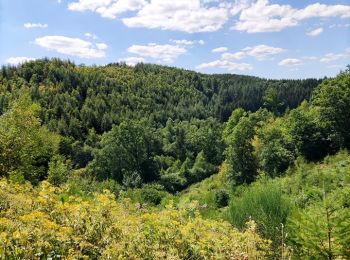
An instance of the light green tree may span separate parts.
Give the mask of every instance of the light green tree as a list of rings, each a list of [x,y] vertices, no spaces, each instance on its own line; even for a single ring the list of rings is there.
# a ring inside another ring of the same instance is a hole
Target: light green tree
[[[42,126],[39,118],[40,108],[38,104],[32,102],[28,94],[23,92],[19,99],[13,102],[9,110],[0,117],[0,175],[7,176],[28,180],[34,183],[45,178],[47,173],[48,163],[53,155],[58,152],[59,136],[49,131],[46,127]]]

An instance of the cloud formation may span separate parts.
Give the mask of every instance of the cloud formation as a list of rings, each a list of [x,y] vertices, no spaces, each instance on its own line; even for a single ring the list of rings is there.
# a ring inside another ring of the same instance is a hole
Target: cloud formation
[[[130,66],[134,66],[138,63],[143,63],[147,61],[144,58],[140,57],[126,57],[128,58],[124,58],[117,60],[120,62],[124,62],[128,65]]]
[[[106,56],[105,50],[108,46],[106,44],[102,43],[93,44],[93,43],[77,38],[73,38],[62,36],[46,36],[40,37],[35,39],[35,44],[49,50],[58,52],[58,53],[84,58],[90,59],[95,58],[102,58]]]
[[[202,69],[213,68],[219,68],[226,69],[231,72],[234,71],[249,71],[253,69],[253,68],[250,64],[244,63],[237,63],[225,60],[217,60],[207,63],[203,63],[195,67],[200,70]]]
[[[316,3],[309,5],[302,9],[296,9],[289,5],[269,4],[269,0],[258,0],[251,3],[246,3],[249,1],[240,1],[245,3],[241,9],[235,13],[240,13],[239,19],[232,28],[233,30],[244,31],[249,33],[268,32],[277,32],[289,27],[291,27],[299,25],[301,21],[312,18],[338,17],[342,18],[346,18],[350,17],[350,6],[346,5],[328,5]]]
[[[122,19],[123,23],[129,27],[141,27],[153,29],[156,28],[164,30],[182,31],[190,33],[199,32],[211,32],[219,29],[229,20],[229,8],[224,4],[219,4],[215,6],[205,1],[199,0],[179,0],[175,1],[171,0],[152,0],[148,1],[142,0],[101,0],[97,1],[91,0],[79,0],[68,4],[68,9],[72,11],[80,11],[78,12],[91,11],[100,14],[102,17],[114,19],[118,16],[124,13],[137,12],[132,15]]]
[[[93,0],[78,0],[80,1],[69,3],[67,8],[72,11],[77,11],[81,12],[88,11],[96,12],[105,18],[115,19],[119,15],[126,12],[131,11],[135,11],[139,10],[144,6],[145,6],[147,2],[143,0],[97,0],[99,1]]]
[[[16,65],[21,64],[25,62],[35,60],[35,58],[29,57],[25,57],[21,56],[23,57],[11,57],[7,59],[6,60],[5,62],[12,65]]]
[[[211,32],[219,30],[229,19],[229,9],[219,6],[210,7],[200,0],[179,0],[175,1],[171,0],[152,0],[144,6],[141,10],[139,10],[135,16],[124,18],[123,23],[129,27],[141,27],[153,29],[157,28],[163,30],[182,31],[190,33],[201,32]]]
[[[318,27],[320,28],[317,28],[313,30],[306,33],[307,35],[312,36],[316,36],[322,33],[324,30],[322,27]]]
[[[47,24],[35,23],[25,23],[23,26],[28,29],[35,28],[47,28],[48,26]]]
[[[235,30],[251,33],[264,32],[277,32],[289,27],[298,26],[301,21],[312,18],[318,18],[335,17],[346,18],[350,17],[350,5],[329,5],[317,3],[308,5],[304,8],[298,9],[289,5],[277,4],[270,4],[268,0],[235,0],[233,4],[231,1],[186,0],[101,0],[97,1],[93,0],[76,0],[68,4],[68,10],[83,12],[88,11],[96,12],[103,17],[114,19],[120,16],[124,24],[129,27],[134,27],[189,32],[187,33],[206,32],[211,32],[219,30],[228,22],[231,17],[238,16],[237,22],[231,28]]]
[[[302,65],[303,64],[302,60],[293,58],[288,58],[286,59],[285,59],[279,62],[278,65],[282,66],[286,66],[290,67]]]
[[[253,57],[259,60],[263,60],[271,57],[277,54],[281,53],[285,51],[285,49],[280,48],[262,44],[252,47],[248,47],[244,48],[240,51],[233,53],[226,52],[221,55],[222,60],[239,60],[249,56]]]
[[[243,59],[247,57],[253,57],[260,61],[269,58],[285,51],[285,49],[280,48],[262,44],[258,45],[252,47],[248,46],[239,51],[232,53],[228,52],[228,48],[224,47],[220,47],[212,50],[213,53],[221,53],[220,59],[207,63],[203,63],[197,66],[196,69],[219,68],[226,69],[229,71],[249,71],[253,69],[251,65],[247,63],[236,63],[235,61]]]
[[[182,47],[182,46],[166,44],[162,45],[153,43],[149,43],[148,45],[133,45],[128,48],[127,51],[131,53],[136,54],[142,57],[147,57],[167,63],[171,63],[172,62],[179,56],[187,52],[186,48]]]
[[[195,44],[205,45],[204,44],[206,43],[202,40],[192,40],[194,41],[190,40],[183,39],[181,40],[175,40],[171,39],[170,42],[175,43],[177,45],[187,46],[191,46]]]
[[[228,50],[228,48],[226,47],[219,47],[211,50],[213,51],[211,52],[216,53],[227,52]]]
[[[84,34],[85,37],[94,39],[94,40],[98,39],[97,35],[92,33],[87,32],[87,33]]]

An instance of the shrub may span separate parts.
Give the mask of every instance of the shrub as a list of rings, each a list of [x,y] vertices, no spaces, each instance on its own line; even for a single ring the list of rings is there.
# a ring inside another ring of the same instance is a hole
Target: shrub
[[[256,232],[254,222],[249,222],[246,230],[241,232],[234,228],[228,222],[203,219],[194,206],[188,209],[175,209],[171,203],[163,210],[138,209],[127,200],[118,203],[110,192],[96,193],[89,199],[84,199],[79,196],[68,196],[62,201],[61,196],[64,189],[52,186],[47,182],[42,182],[40,186],[34,189],[31,185],[10,184],[5,180],[0,180],[0,250],[0,259],[56,259],[60,258],[67,259],[263,259],[269,251],[269,242],[261,238]]]
[[[258,230],[263,236],[272,240],[275,247],[277,247],[279,242],[281,224],[285,224],[291,209],[291,205],[287,199],[283,196],[281,188],[276,184],[270,181],[263,183],[257,183],[252,186],[247,188],[243,193],[240,198],[235,198],[231,200],[229,211],[229,216],[232,223],[239,228],[243,228],[245,224],[250,218],[257,222]]]
[[[230,196],[228,191],[224,189],[220,189],[215,192],[215,203],[218,208],[225,207],[229,204],[228,203]]]
[[[69,175],[71,171],[71,166],[69,161],[65,161],[64,157],[60,155],[55,155],[51,160],[49,163],[48,176],[47,180],[52,184],[54,185],[58,185],[62,184],[67,181]]]
[[[140,190],[141,192],[141,197],[143,201],[144,202],[156,205],[160,204],[163,198],[166,196],[167,192],[166,193],[163,186],[158,184],[147,184],[143,186],[144,187]]]

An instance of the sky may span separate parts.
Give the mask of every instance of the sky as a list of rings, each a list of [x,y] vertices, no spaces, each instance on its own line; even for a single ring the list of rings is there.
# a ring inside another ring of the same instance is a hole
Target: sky
[[[132,66],[139,62],[163,64],[193,70],[204,73],[227,73],[251,75],[268,78],[318,78],[334,76],[350,64],[350,0],[338,0],[317,1],[309,0],[229,0],[225,1],[215,0],[0,0],[0,64],[18,64],[30,60],[46,57],[56,57],[73,60],[76,64],[99,65],[122,61]]]

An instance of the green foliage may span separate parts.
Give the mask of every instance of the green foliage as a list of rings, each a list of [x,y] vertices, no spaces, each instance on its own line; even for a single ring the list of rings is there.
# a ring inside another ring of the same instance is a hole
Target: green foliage
[[[16,99],[23,88],[28,88],[30,95],[41,107],[39,115],[42,122],[49,129],[62,135],[58,152],[71,161],[74,169],[87,167],[93,170],[99,180],[114,179],[125,186],[140,187],[145,183],[159,181],[172,192],[179,191],[215,172],[215,168],[223,162],[224,140],[237,122],[228,123],[230,131],[223,135],[223,123],[235,108],[257,111],[263,105],[264,99],[270,92],[274,92],[285,105],[279,108],[279,112],[283,113],[287,106],[294,108],[304,99],[308,99],[312,90],[321,81],[315,80],[286,80],[276,81],[236,75],[206,75],[184,70],[156,65],[140,64],[134,67],[129,67],[124,64],[111,64],[101,67],[77,66],[69,61],[62,61],[58,59],[44,59],[26,63],[16,67],[3,67],[0,80],[0,113],[7,111],[12,100]],[[204,159],[196,164],[192,171],[192,164],[188,169],[180,168],[184,164],[195,163],[198,156],[202,151]],[[12,178],[27,179],[20,170],[11,173]],[[132,122],[139,122],[138,130],[134,129]],[[180,161],[180,167],[173,165],[176,160]],[[47,170],[48,158],[43,169]],[[237,113],[245,113],[239,109]],[[47,175],[42,174],[41,180]],[[253,179],[249,177],[248,183]]]
[[[163,150],[165,154],[174,158],[184,161],[187,157],[194,160],[197,154],[202,151],[206,160],[215,165],[221,164],[222,158],[222,153],[224,149],[224,145],[221,137],[222,135],[222,126],[218,121],[213,118],[209,118],[204,120],[194,119],[187,121],[174,121],[170,119],[167,122],[165,127],[161,131],[163,139],[162,141],[163,145]]]
[[[310,106],[306,103],[303,103],[299,108],[291,111],[289,116],[287,120],[289,131],[297,150],[297,153],[303,156],[308,160],[319,160],[323,158],[328,154],[329,154],[335,151],[332,148],[332,138],[329,134],[327,127],[321,120],[319,112],[315,107]]]
[[[238,108],[234,110],[228,120],[225,124],[225,127],[223,131],[223,138],[227,144],[228,143],[229,143],[230,138],[233,133],[234,130],[237,125],[242,117],[246,117],[247,115],[247,114],[242,108]]]
[[[104,190],[108,190],[114,194],[114,196],[119,197],[122,190],[122,186],[113,179],[108,179],[101,181],[97,180],[89,173],[84,169],[79,169],[81,170],[76,170],[72,172],[67,181],[67,194],[77,196],[86,197],[90,198],[94,193],[103,193]]]
[[[265,107],[270,111],[277,115],[279,114],[279,110],[283,105],[283,103],[279,101],[278,92],[279,91],[275,88],[270,87],[270,88],[267,89],[264,96],[263,95],[264,107]]]
[[[164,189],[164,187],[158,184],[147,184],[143,186],[141,190],[140,189],[142,201],[139,202],[154,204],[152,205],[159,205],[164,197],[168,194],[167,193]]]
[[[341,191],[335,192],[328,197],[325,196],[322,201],[313,204],[302,210],[296,211],[289,220],[290,239],[297,250],[295,254],[302,258],[321,258],[332,259],[350,257],[350,240],[349,236],[350,232],[350,209],[348,204],[350,193],[350,189],[348,188]]]
[[[317,88],[313,94],[311,103],[319,109],[321,123],[323,121],[325,125],[331,129],[331,135],[341,136],[340,142],[343,147],[350,148],[350,135],[349,131],[350,127],[350,105],[350,69],[348,68],[347,70],[339,74],[336,78],[327,80]]]
[[[227,166],[225,163],[219,167],[219,172],[216,174],[214,174],[200,182],[193,184],[177,195],[174,200],[179,207],[184,207],[193,201],[197,201],[201,207],[200,212],[204,217],[212,219],[226,219],[225,215],[226,213],[227,207],[219,208],[216,202],[216,193],[220,190],[225,190],[230,193],[232,186],[228,179]]]
[[[308,102],[311,92],[321,80],[269,80],[237,75],[206,75],[180,69],[148,64],[139,64],[133,68],[120,63],[101,67],[77,66],[68,61],[44,59],[26,63],[17,67],[3,67],[0,76],[0,176],[7,176],[11,183],[1,182],[0,237],[0,258],[55,258],[58,254],[64,258],[102,258],[155,259],[164,258],[199,259],[260,258],[265,255],[267,243],[258,238],[253,222],[247,232],[239,232],[228,225],[209,220],[228,217],[233,224],[242,229],[250,218],[256,221],[258,233],[273,241],[274,257],[349,259],[349,171],[349,155],[342,152],[319,163],[325,156],[336,153],[342,148],[350,148],[350,84],[349,69],[334,78],[325,80],[312,95],[312,100]],[[174,197],[177,209],[172,208],[162,209]],[[43,187],[33,188],[25,182],[28,180]],[[108,193],[100,194],[106,189],[111,190],[115,197]],[[124,198],[130,198],[136,205],[129,204]],[[280,230],[286,224],[287,235]],[[265,179],[264,174],[276,179]],[[256,246],[264,248],[262,253]],[[50,186],[44,179],[57,187]]]
[[[47,179],[50,183],[54,185],[58,185],[62,184],[66,182],[70,174],[72,169],[71,168],[70,161],[65,160],[64,156],[58,155],[54,155],[56,156],[53,156],[49,163],[48,174]]]
[[[291,209],[291,204],[287,198],[283,194],[282,187],[279,185],[268,181],[266,182],[256,183],[244,190],[239,198],[233,198],[230,203],[229,214],[230,220],[233,225],[239,228],[243,228],[246,222],[250,219],[256,221],[259,232],[265,237],[272,240],[274,248],[278,248],[281,235],[281,224],[285,224]]]
[[[147,119],[158,128],[163,128],[169,118],[175,121],[190,121],[194,119],[207,119],[212,117],[221,122],[226,121],[234,109],[241,107],[246,110],[255,111],[264,105],[263,97],[268,89],[276,89],[283,105],[282,113],[286,107],[295,108],[304,100],[309,98],[311,92],[321,81],[313,79],[305,80],[267,80],[254,77],[235,75],[205,75],[190,71],[150,64],[140,64],[134,67],[129,67],[124,64],[110,64],[106,66],[78,66],[69,61],[64,61],[57,59],[42,59],[25,63],[17,67],[3,67],[0,79],[0,114],[7,110],[9,102],[17,97],[22,88],[28,87],[32,98],[42,106],[40,116],[43,122],[51,131],[55,131],[66,137],[72,137],[74,141],[80,141],[79,147],[83,147],[89,131],[93,129],[99,135],[110,130],[113,125],[119,125],[122,121]],[[74,166],[83,167],[93,158],[77,154],[68,154]],[[193,156],[203,149],[208,161],[214,153],[208,155],[203,147],[193,154]],[[212,127],[213,133],[217,129]],[[219,165],[217,160],[214,164]]]
[[[257,162],[255,157],[253,154],[253,147],[251,142],[255,134],[255,123],[251,117],[242,117],[239,122],[235,127],[231,135],[229,136],[227,141],[229,145],[225,152],[225,153],[229,167],[229,175],[232,182],[236,184],[249,183],[253,182],[257,174]]]
[[[188,183],[191,184],[202,180],[217,172],[217,167],[207,162],[204,156],[204,152],[203,151],[199,153],[198,154],[193,165],[191,169],[185,172],[185,176],[187,180]]]
[[[40,180],[44,179],[47,175],[48,164],[51,158],[58,150],[59,135],[49,132],[45,126],[41,126],[41,123],[38,117],[40,112],[40,106],[32,102],[28,94],[23,93],[17,101],[12,104],[10,109],[0,117],[0,176],[14,175],[23,177],[17,177],[36,183]]]
[[[270,120],[266,122],[266,124],[257,132],[258,139],[255,145],[255,153],[258,158],[260,167],[263,171],[267,173],[272,177],[278,176],[282,174],[287,170],[289,166],[293,164],[295,159],[296,154],[296,150],[295,145],[289,132],[289,130],[286,126],[284,119],[277,118],[279,119]]]
[[[180,160],[176,160],[170,167],[165,170],[164,169],[161,173],[160,179],[160,183],[165,187],[168,192],[174,193],[178,191],[183,189],[186,185],[187,179],[186,181],[184,169],[188,171],[190,166],[186,166],[191,162],[188,160],[183,163],[182,164]]]
[[[153,134],[151,129],[146,126],[141,122],[131,122],[124,122],[117,126],[114,126],[110,132],[105,133],[102,137],[100,145],[101,148],[94,150],[94,159],[91,164],[90,167],[99,179],[104,179],[111,178],[128,186],[137,186],[143,182],[152,181],[157,179],[157,169],[153,158],[155,154],[155,149],[157,146],[153,144],[157,141]]]
[[[0,217],[0,259],[35,259],[39,258],[89,259],[220,259],[237,258],[264,259],[269,252],[269,242],[261,238],[256,232],[254,222],[247,223],[247,229],[241,232],[231,226],[227,222],[203,219],[198,213],[197,204],[193,203],[186,209],[175,209],[170,202],[164,210],[141,209],[127,200],[116,202],[114,197],[110,192],[96,193],[89,199],[85,199],[79,196],[63,196],[66,190],[55,187],[44,181],[39,187],[34,188],[27,184],[23,185],[9,183],[5,180],[0,180],[0,204],[1,208]]]
[[[220,189],[215,192],[215,203],[218,208],[224,207],[228,206],[228,204],[230,196],[229,192],[225,189]]]

